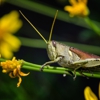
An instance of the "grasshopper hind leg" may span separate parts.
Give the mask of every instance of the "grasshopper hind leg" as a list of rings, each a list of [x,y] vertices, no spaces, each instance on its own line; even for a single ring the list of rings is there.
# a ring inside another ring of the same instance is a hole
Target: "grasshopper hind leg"
[[[73,80],[75,80],[77,76],[76,73],[77,72],[67,71],[66,69],[66,71],[63,75],[64,78],[66,76],[66,72],[71,76],[73,77]],[[84,75],[82,71],[78,72],[84,77],[86,77],[87,79],[89,78],[85,75]]]
[[[90,78],[84,74],[83,75],[83,71],[78,72],[80,73],[80,75],[88,79]],[[76,76],[76,71],[74,71],[73,76],[74,81],[75,80],[77,75]]]
[[[72,63],[72,66],[76,66],[76,67],[73,71],[73,76],[74,74],[73,78],[75,81],[77,74],[76,76],[76,71],[82,68],[83,65],[87,63],[87,61],[83,60],[81,61],[76,61]],[[84,75],[83,75],[82,71],[80,74],[83,76],[86,76]]]
[[[84,74],[83,74],[82,70],[81,72],[79,72],[82,76],[88,79],[90,78]]]
[[[76,77],[76,69],[77,71],[80,67],[81,69],[81,66],[79,66],[75,68],[73,72],[74,76],[73,78],[75,81]]]
[[[92,73],[91,69],[87,68],[85,69],[81,68],[80,67],[79,72],[82,76],[87,78],[88,79],[90,78],[82,72],[90,73],[92,77],[93,75],[93,71]]]

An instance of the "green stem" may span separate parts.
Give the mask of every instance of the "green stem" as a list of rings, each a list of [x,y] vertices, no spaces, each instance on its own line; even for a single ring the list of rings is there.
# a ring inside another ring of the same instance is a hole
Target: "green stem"
[[[57,9],[57,8],[52,7],[54,6],[50,7],[48,4],[48,6],[44,4],[37,2],[35,1],[37,0],[6,0],[6,2],[11,4],[14,5],[18,6],[18,7],[26,9],[34,12],[48,16],[54,18],[54,15]],[[76,25],[84,27],[90,29],[90,27],[86,24],[82,18],[78,17],[76,17],[70,18],[69,14],[65,11],[63,11],[59,9],[58,8],[59,12],[59,15],[58,13],[57,19],[58,19],[65,22],[72,23]],[[100,23],[96,21],[95,20],[95,24],[99,25],[97,26],[100,27]]]
[[[43,70],[43,72],[53,73],[64,74],[69,75],[68,71],[72,71],[72,69],[60,67],[49,66],[45,66]],[[30,70],[36,71],[40,71],[41,65],[35,64],[29,62],[23,61],[22,69],[23,68]],[[85,71],[82,73],[88,77],[100,78],[100,72],[93,72],[93,76],[91,73],[88,72],[87,74]],[[3,62],[7,60],[4,59],[0,58],[0,62]],[[82,76],[77,70],[76,75],[78,76]]]
[[[74,43],[69,42],[57,41],[62,43],[63,43],[63,44],[77,48],[81,50],[93,53],[99,54],[100,56],[100,50],[99,52],[100,48],[99,46],[88,45],[84,44]],[[25,46],[35,48],[46,48],[47,47],[44,41],[40,39],[31,39],[22,37],[18,37],[20,40],[23,46]]]
[[[100,30],[98,26],[88,17],[85,17],[84,19],[86,23],[90,26],[90,28],[100,36]]]

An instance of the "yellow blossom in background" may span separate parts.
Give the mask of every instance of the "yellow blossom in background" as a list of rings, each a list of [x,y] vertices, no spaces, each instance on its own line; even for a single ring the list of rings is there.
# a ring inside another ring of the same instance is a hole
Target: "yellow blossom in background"
[[[0,65],[1,66],[3,70],[1,71],[4,73],[9,73],[9,75],[11,78],[15,78],[18,77],[19,79],[18,84],[17,82],[17,87],[19,87],[22,81],[22,80],[21,76],[25,76],[29,75],[29,73],[25,74],[26,73],[21,72],[21,68],[23,61],[24,60],[16,60],[16,59],[14,56],[12,60],[6,60],[5,62],[1,62]]]
[[[88,85],[84,90],[84,94],[85,100],[96,100],[100,100],[100,84],[99,82],[98,94],[99,92],[98,96],[99,94],[99,99],[98,98],[92,91],[90,87]]]
[[[5,1],[6,0],[0,0],[0,5],[2,5]]]
[[[88,16],[89,12],[89,10],[87,6],[87,0],[69,0],[69,1],[71,5],[72,6],[66,6],[65,5],[64,10],[69,12],[70,13],[70,17],[78,16],[83,17]]]
[[[1,18],[0,19],[0,53],[2,56],[3,57],[9,59],[13,56],[13,52],[14,52],[18,51],[19,47],[20,47],[21,43],[19,39],[13,35],[15,33],[21,28],[22,24],[22,22],[19,18],[19,13],[17,11],[14,11],[10,12],[11,13],[5,15]]]

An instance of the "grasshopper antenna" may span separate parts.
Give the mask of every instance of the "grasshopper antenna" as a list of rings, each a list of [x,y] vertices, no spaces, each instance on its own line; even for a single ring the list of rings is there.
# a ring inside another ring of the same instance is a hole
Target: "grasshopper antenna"
[[[26,16],[19,10],[20,13],[26,20],[32,27],[41,37],[45,42],[47,45],[48,42],[47,41],[37,29],[27,18],[28,17],[24,17]],[[53,25],[52,24],[52,26],[53,26]]]
[[[51,40],[53,30],[55,21],[57,17],[58,11],[59,10],[57,10],[52,24],[50,32],[49,41],[48,42],[52,41]]]

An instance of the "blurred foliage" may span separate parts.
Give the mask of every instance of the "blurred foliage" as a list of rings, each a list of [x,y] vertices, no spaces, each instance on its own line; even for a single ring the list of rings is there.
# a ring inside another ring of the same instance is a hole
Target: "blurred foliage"
[[[53,18],[57,9],[59,10],[58,16],[54,27],[53,35],[52,39],[59,41],[61,41],[67,44],[72,46],[77,47],[82,50],[84,50],[88,52],[93,53],[100,55],[100,36],[93,31],[83,18],[76,17],[72,18],[70,18],[68,13],[64,11],[64,6],[69,5],[69,4],[68,0],[49,0],[51,1],[45,0],[7,0],[1,5],[0,5],[2,10],[0,13],[0,18],[5,14],[9,13],[13,10],[21,10],[25,15],[36,27],[47,40],[48,38]],[[13,79],[9,78],[6,74],[0,73],[1,77],[0,78],[0,99],[3,100],[48,100],[75,100],[73,99],[81,100],[85,100],[84,95],[84,89],[86,86],[90,86],[96,95],[97,94],[98,94],[97,90],[99,81],[100,79],[92,78],[87,79],[83,77],[77,77],[75,81],[72,80],[74,79],[70,76],[63,77],[61,74],[55,74],[47,73],[32,71],[28,70],[30,71],[30,75],[24,78],[21,85],[18,89],[16,86],[17,79]],[[42,65],[44,62],[49,61],[46,51],[44,48],[46,48],[46,44],[43,43],[40,37],[31,27],[21,15],[20,17],[23,22],[23,27],[17,32],[16,36],[22,41],[22,45],[20,49],[17,53],[14,53],[14,57],[15,56],[19,59],[24,59],[24,60]],[[95,23],[99,28],[100,26],[100,16],[99,12],[100,6],[100,0],[88,0],[88,1],[87,5],[90,11],[89,17],[93,23]],[[25,68],[23,71],[28,72]],[[55,66],[58,64],[54,64]]]

